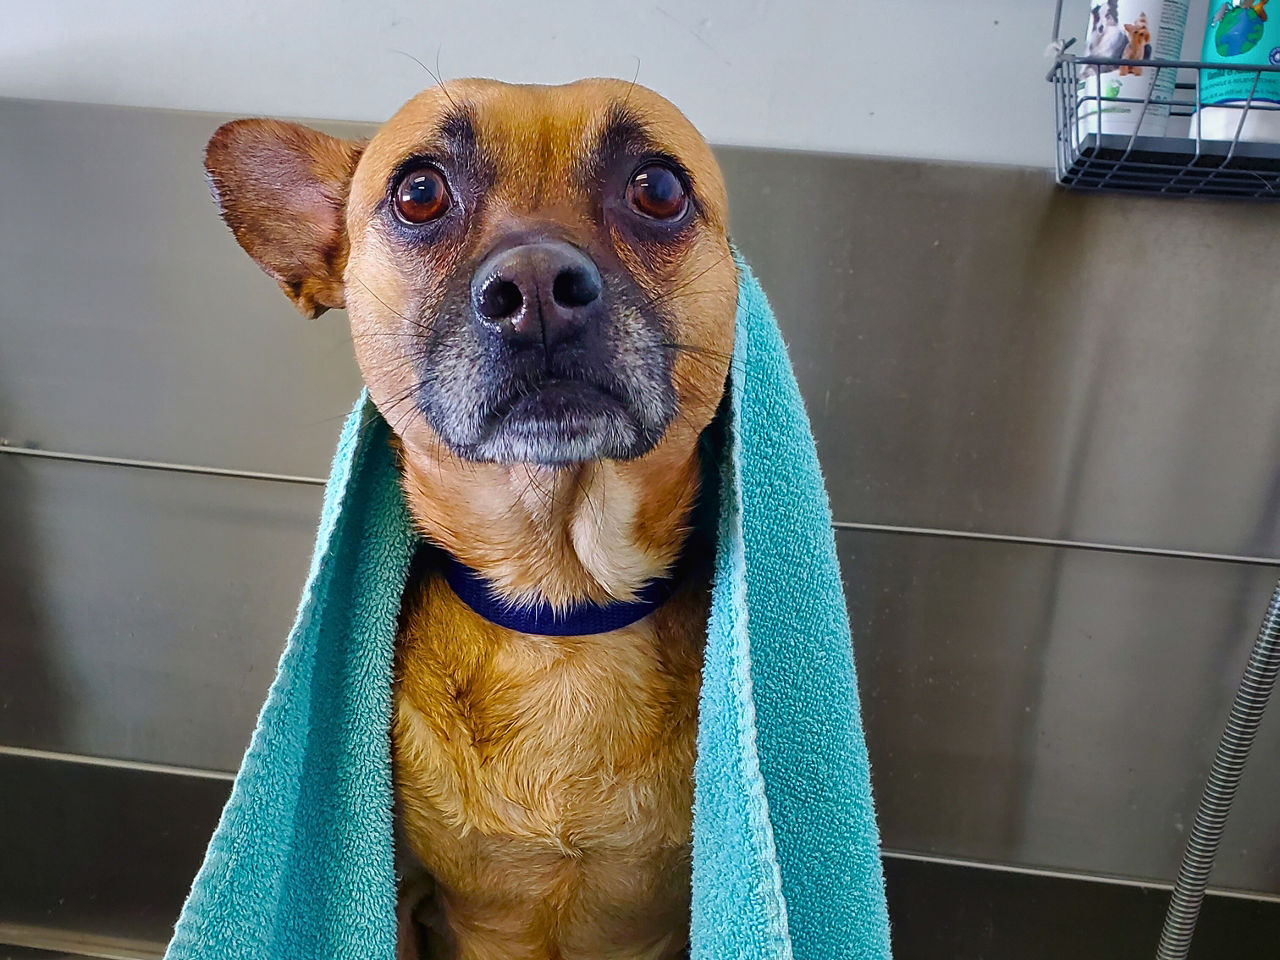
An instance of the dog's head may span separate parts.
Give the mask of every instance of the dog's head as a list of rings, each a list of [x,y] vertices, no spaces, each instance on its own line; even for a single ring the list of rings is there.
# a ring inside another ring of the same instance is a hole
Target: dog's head
[[[1137,48],[1141,57],[1141,47],[1150,42],[1151,38],[1145,13],[1142,13],[1134,23],[1124,24],[1124,29],[1129,38],[1131,45]]]
[[[448,463],[560,465],[641,458],[665,442],[691,442],[711,419],[723,390],[732,344],[737,275],[727,241],[727,205],[722,177],[706,143],[672,105],[651,91],[622,81],[588,80],[560,87],[514,86],[486,80],[459,80],[427,90],[410,101],[365,144],[338,140],[300,126],[268,120],[240,120],[221,126],[208,145],[206,165],[220,208],[240,243],[306,315],[346,306],[360,367],[377,406],[410,451]]]

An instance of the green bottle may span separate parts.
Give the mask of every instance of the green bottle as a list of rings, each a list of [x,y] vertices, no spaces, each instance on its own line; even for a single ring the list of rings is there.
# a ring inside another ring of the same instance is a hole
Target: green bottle
[[[1198,126],[1202,139],[1231,140],[1238,134],[1244,140],[1280,141],[1280,73],[1254,73],[1247,70],[1203,69],[1200,76],[1201,111],[1192,128],[1193,136]],[[1280,65],[1280,0],[1276,4],[1277,9],[1268,13],[1268,0],[1210,0],[1201,60],[1208,62],[1244,66]],[[1251,102],[1247,114],[1243,109],[1245,102]],[[1219,106],[1236,103],[1237,107]]]

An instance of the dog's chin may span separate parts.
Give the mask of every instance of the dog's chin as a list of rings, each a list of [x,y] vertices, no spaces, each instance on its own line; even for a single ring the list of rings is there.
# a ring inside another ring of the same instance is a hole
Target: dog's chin
[[[570,381],[551,381],[530,394],[518,398],[500,413],[495,415],[484,437],[477,443],[456,450],[468,459],[499,463],[567,466],[606,459],[625,460],[641,456],[653,447],[655,439],[617,397],[591,385]]]

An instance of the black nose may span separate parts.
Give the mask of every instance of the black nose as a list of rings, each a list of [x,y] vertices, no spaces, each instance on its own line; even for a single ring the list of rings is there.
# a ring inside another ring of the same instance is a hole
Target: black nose
[[[522,344],[542,343],[549,347],[570,337],[588,321],[592,306],[601,296],[601,278],[596,265],[585,253],[572,245],[561,241],[539,241],[501,249],[486,258],[476,271],[471,284],[472,301],[477,314],[483,321],[497,327],[510,342]]]

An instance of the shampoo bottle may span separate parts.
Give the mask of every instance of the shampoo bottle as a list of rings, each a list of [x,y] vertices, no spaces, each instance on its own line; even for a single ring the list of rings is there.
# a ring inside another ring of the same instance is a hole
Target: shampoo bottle
[[[1104,134],[1164,136],[1169,116],[1169,105],[1176,78],[1174,68],[1157,69],[1140,63],[1121,65],[1080,64],[1077,94],[1077,130],[1081,139],[1090,134]],[[1188,0],[1093,0],[1081,56],[1135,61],[1179,59],[1188,9]]]
[[[1280,141],[1280,73],[1255,73],[1248,70],[1204,69],[1200,77],[1200,95],[1202,106],[1192,125],[1192,136],[1199,129],[1202,139],[1233,140],[1238,133],[1242,140]],[[1280,65],[1280,9],[1267,10],[1269,0],[1210,0],[1207,23],[1201,57],[1203,61],[1233,66]],[[1242,109],[1247,101],[1250,105],[1247,113]],[[1232,108],[1215,104],[1238,104]],[[1273,6],[1280,8],[1279,0]]]

